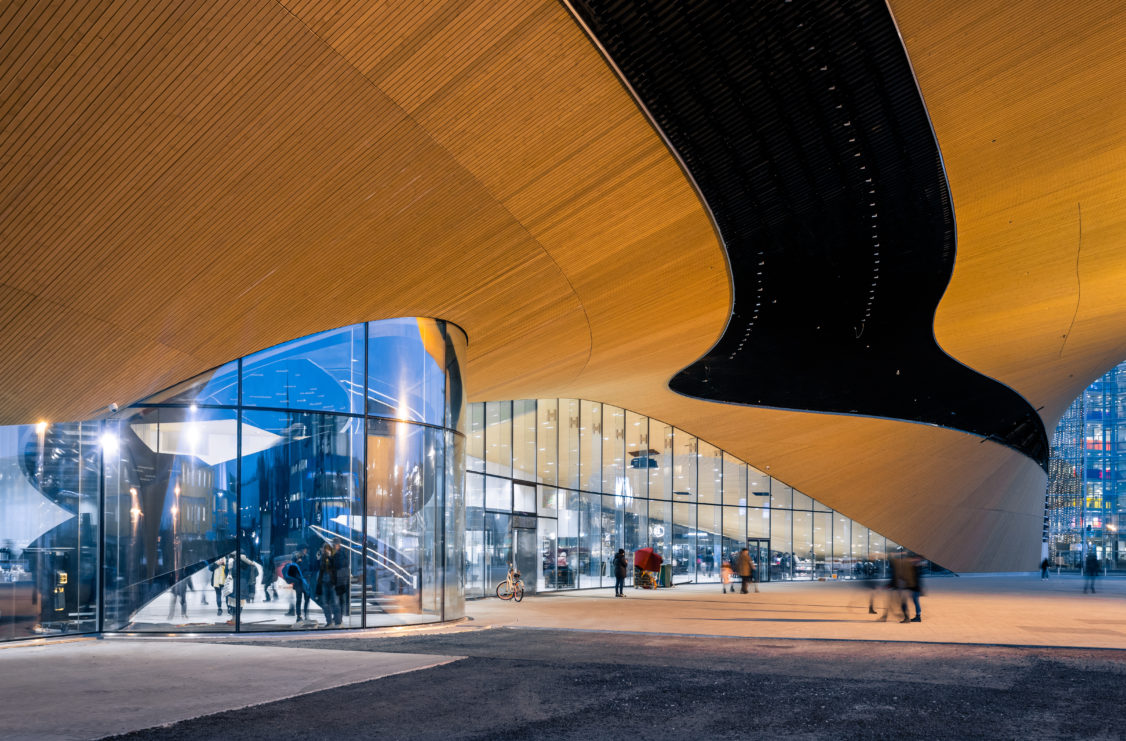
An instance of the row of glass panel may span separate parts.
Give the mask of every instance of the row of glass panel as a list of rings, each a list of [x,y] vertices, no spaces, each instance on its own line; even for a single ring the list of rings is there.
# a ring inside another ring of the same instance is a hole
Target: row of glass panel
[[[465,401],[458,359],[463,356],[466,342],[463,332],[445,322],[422,318],[402,318],[352,325],[294,340],[229,363],[206,374],[181,383],[145,400],[143,404],[195,404],[201,406],[286,409],[358,414],[421,422],[452,429],[462,429]]]
[[[456,465],[463,438],[449,431],[405,422],[320,413],[149,407],[135,409],[110,432],[119,441],[107,449],[105,471],[104,629],[126,631],[271,630],[316,627],[352,627],[427,622],[460,615],[463,608],[459,563],[463,531]],[[189,452],[181,442],[193,435],[196,448]]]
[[[101,454],[98,442],[101,430],[99,422],[66,425],[12,426],[0,427],[0,640],[31,637],[62,632],[91,632],[97,629],[99,487]]]
[[[386,625],[454,618],[463,614],[464,509],[461,492],[465,413],[460,368],[466,342],[458,328],[432,319],[410,318],[355,325],[296,340],[252,355],[160,392],[109,421],[0,428],[0,639],[97,629],[100,608],[105,629],[130,631],[271,630],[288,627]]]
[[[1088,553],[1093,553],[1103,569],[1118,570],[1126,569],[1126,541],[1120,536],[1126,526],[1126,497],[1122,496],[1126,480],[1126,363],[1122,363],[1095,381],[1073,402],[1062,416],[1053,435],[1046,503],[1046,535],[1051,563],[1058,568],[1080,569]]]
[[[614,406],[577,399],[540,399],[470,404],[467,469],[530,483],[539,483],[583,491],[708,504],[768,506],[827,512],[829,508],[697,437],[659,421]]]
[[[467,597],[490,596],[505,577],[508,562],[515,562],[531,592],[613,585],[611,560],[619,547],[631,552],[650,546],[671,564],[676,582],[719,582],[723,563],[745,545],[750,547],[756,562],[767,567],[758,574],[760,581],[778,580],[880,578],[886,576],[886,557],[896,544],[838,514],[683,504],[654,500],[621,501],[618,497],[560,490],[540,494],[566,501],[557,518],[495,512],[473,507],[467,509],[466,576]]]
[[[606,585],[609,561],[618,548],[652,547],[673,563],[675,575],[690,581],[718,581],[723,560],[745,543],[757,550],[757,560],[770,566],[759,573],[762,579],[858,578],[884,575],[886,553],[899,546],[712,445],[671,426],[613,406],[573,398],[470,404],[466,489],[467,519],[467,584],[470,595],[488,595],[514,559],[538,590]],[[651,434],[660,442],[650,445]]]

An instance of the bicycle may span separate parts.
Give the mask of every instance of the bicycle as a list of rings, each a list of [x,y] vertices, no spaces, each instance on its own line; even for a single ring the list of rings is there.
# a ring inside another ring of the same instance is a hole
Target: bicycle
[[[497,597],[503,600],[507,600],[512,599],[516,602],[520,602],[524,598],[525,587],[519,572],[518,573],[512,565],[509,570],[506,579],[498,584],[496,590]]]

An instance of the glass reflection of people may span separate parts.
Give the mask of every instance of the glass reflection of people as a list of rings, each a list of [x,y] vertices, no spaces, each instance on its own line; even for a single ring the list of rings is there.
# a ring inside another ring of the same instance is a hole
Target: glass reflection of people
[[[186,594],[190,586],[190,578],[187,577],[179,570],[173,572],[172,577],[173,582],[170,591],[171,597],[167,619],[169,621],[173,620],[176,603],[179,602],[181,610],[181,618],[187,620]]]
[[[223,558],[219,558],[208,567],[211,572],[210,583],[215,593],[215,600],[217,611],[217,615],[222,615],[222,611],[223,602],[222,598],[228,575],[227,566],[227,559]]]
[[[252,597],[256,578],[260,578],[262,570],[260,566],[245,554],[240,554],[237,566],[237,596],[234,592],[236,585],[231,583],[236,566],[234,558],[228,559],[227,564],[228,573],[227,584],[231,589],[227,592],[233,614],[232,618],[226,622],[230,625],[236,625],[241,615],[242,607]]]
[[[343,601],[350,584],[350,576],[346,553],[342,550],[340,538],[334,538],[331,543],[325,543],[320,549],[317,559],[317,590],[326,621],[325,627],[341,626],[343,615]]]
[[[309,622],[309,606],[310,600],[309,587],[306,581],[310,566],[309,561],[308,547],[303,544],[298,546],[291,560],[294,569],[287,574],[282,574],[285,581],[291,585],[294,591],[295,601],[288,614],[295,615],[297,623]]]

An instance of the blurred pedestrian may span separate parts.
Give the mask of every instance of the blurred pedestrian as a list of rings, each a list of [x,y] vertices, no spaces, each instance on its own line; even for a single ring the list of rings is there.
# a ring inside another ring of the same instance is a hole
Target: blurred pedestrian
[[[624,597],[624,585],[628,570],[628,561],[624,549],[619,548],[613,560],[615,583],[615,597]]]
[[[905,588],[910,595],[914,605],[915,615],[909,622],[921,622],[921,616],[920,597],[923,593],[923,559],[917,555],[912,554],[906,561],[904,572],[906,577]],[[906,604],[904,600],[903,606],[904,616],[903,622],[907,622]]]
[[[862,564],[858,564],[859,568],[858,572],[862,587],[868,591],[868,614],[878,614],[874,606],[876,591],[879,585],[876,575],[875,564],[868,560]]]
[[[892,577],[890,586],[894,591],[895,601],[899,606],[902,617],[899,622],[903,623],[912,622],[921,622],[921,610],[919,600],[922,590],[921,559],[916,556],[908,557],[905,553],[901,553],[891,560]],[[915,606],[915,617],[910,619],[907,604],[909,594]],[[887,610],[884,615],[880,620],[887,620]]]
[[[730,585],[730,593],[735,594],[733,582],[733,577],[734,573],[732,564],[736,559],[736,554],[732,554],[729,558],[723,559],[721,569],[721,579],[723,586],[723,592],[727,594]]]
[[[898,579],[896,567],[897,558],[889,554],[886,559],[886,570],[889,576],[887,582],[885,583],[886,597],[882,614],[876,619],[879,621],[887,621],[889,615],[893,606],[898,603]]]
[[[753,571],[753,562],[750,556],[748,548],[744,547],[740,551],[733,566],[735,572],[741,579],[741,593],[746,595],[749,591],[749,586]]]
[[[1087,593],[1089,587],[1091,593],[1095,594],[1095,581],[1099,573],[1099,564],[1093,550],[1089,549],[1084,565],[1083,571],[1084,577],[1084,593]]]
[[[187,620],[186,593],[190,585],[190,578],[184,576],[182,572],[178,570],[173,573],[172,578],[173,582],[169,591],[172,598],[169,608],[167,620],[170,621],[173,619],[176,603],[179,602],[181,611],[181,617]]]
[[[1050,565],[1049,559],[1046,557],[1040,562],[1041,579],[1044,580],[1048,579],[1048,573]]]
[[[750,566],[751,570],[750,581],[753,587],[753,592],[758,593],[759,589],[757,585],[759,578],[758,569],[758,565],[754,559],[748,554],[749,559],[750,557]]]

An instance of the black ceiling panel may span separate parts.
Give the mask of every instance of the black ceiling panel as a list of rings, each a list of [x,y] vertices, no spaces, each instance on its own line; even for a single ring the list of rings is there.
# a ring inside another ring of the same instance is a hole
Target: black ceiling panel
[[[574,10],[623,75],[683,163],[711,211],[726,248],[734,277],[734,310],[721,340],[704,357],[672,378],[672,390],[708,400],[800,410],[896,418],[963,430],[1011,446],[1045,465],[1049,443],[1040,417],[1019,393],[956,362],[938,347],[933,332],[934,313],[951,276],[955,254],[955,223],[940,154],[897,29],[885,4],[876,0],[574,0]]]

